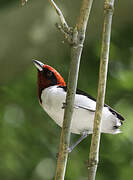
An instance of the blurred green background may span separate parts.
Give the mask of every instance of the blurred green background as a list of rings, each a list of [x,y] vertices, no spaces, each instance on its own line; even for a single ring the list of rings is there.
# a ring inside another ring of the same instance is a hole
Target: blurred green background
[[[54,10],[50,5],[48,0],[30,0],[22,9],[20,0],[0,0],[0,179],[7,180],[51,180],[54,176],[56,164],[56,154],[58,151],[59,139],[61,130],[48,116],[42,109],[39,104],[37,94],[37,75],[36,70],[32,63],[32,59],[37,59],[50,65],[57,69],[62,75],[66,81],[69,69],[70,57],[70,47],[64,40],[62,36],[55,27],[55,23],[59,20]],[[100,152],[100,160],[97,175],[97,180],[131,180],[133,176],[133,9],[133,1],[128,0],[126,1],[117,1],[115,5],[115,12],[113,20],[109,67],[106,98],[106,103],[113,107],[125,117],[126,121],[123,126],[121,134],[115,135],[102,134]],[[88,26],[86,40],[85,40],[79,75],[78,88],[82,89],[96,97],[98,77],[102,27],[103,23],[103,1],[95,0]],[[89,152],[91,136],[89,136],[70,154],[67,167],[66,180],[87,180],[87,161]],[[59,0],[55,1],[63,11],[69,25],[73,26],[77,20],[81,3],[81,0]],[[72,135],[71,143],[79,139],[78,135]]]

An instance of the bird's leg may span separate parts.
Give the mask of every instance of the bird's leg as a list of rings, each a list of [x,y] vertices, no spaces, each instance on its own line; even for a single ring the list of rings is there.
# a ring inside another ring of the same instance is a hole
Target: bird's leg
[[[88,131],[84,131],[81,136],[78,140],[78,141],[75,142],[72,146],[68,148],[68,153],[71,153],[72,150],[84,139],[88,136]]]

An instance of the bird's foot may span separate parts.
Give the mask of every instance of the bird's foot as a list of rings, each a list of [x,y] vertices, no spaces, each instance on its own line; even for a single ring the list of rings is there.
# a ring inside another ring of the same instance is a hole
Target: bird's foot
[[[88,136],[88,131],[84,131],[81,136],[72,146],[67,149],[67,152],[70,153],[71,153],[74,148],[84,139]]]

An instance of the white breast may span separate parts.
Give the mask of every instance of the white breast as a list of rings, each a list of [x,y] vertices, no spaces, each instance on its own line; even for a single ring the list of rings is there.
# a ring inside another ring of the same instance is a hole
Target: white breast
[[[84,131],[88,131],[88,134],[91,134],[93,131],[94,113],[95,115],[96,102],[83,95],[81,95],[77,94],[75,97],[75,101],[74,106],[75,106],[72,120],[71,131],[73,133],[79,134],[83,132]],[[47,88],[42,91],[41,100],[42,98],[42,106],[43,108],[54,121],[60,126],[62,126],[64,113],[63,104],[65,101],[66,96],[66,92],[61,88],[58,88],[57,86],[54,86]],[[102,121],[101,132],[108,133],[119,133],[119,129],[114,129],[114,126],[120,124],[119,120],[109,111],[107,107],[104,107],[102,117]]]

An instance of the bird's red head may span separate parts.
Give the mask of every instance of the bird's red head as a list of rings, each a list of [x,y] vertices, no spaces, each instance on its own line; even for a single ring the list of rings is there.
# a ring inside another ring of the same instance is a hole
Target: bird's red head
[[[42,90],[51,86],[55,85],[64,86],[66,85],[64,80],[63,78],[55,69],[48,65],[42,63],[42,62],[35,60],[33,60],[33,62],[36,67],[38,71],[38,93],[40,101],[41,103],[41,96]]]

